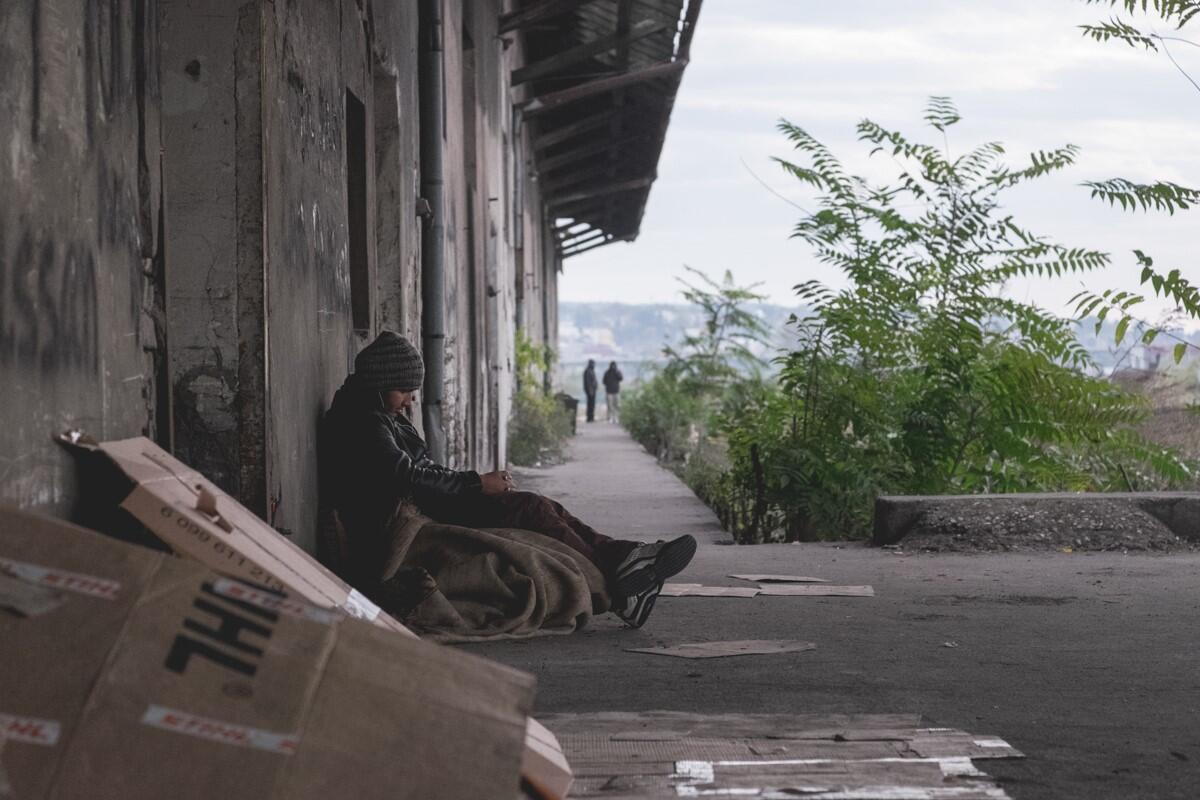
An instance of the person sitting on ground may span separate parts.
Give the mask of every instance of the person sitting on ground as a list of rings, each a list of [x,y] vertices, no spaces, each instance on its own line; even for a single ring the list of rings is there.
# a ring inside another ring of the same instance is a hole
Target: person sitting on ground
[[[534,492],[518,491],[511,474],[503,469],[485,473],[455,470],[430,460],[425,442],[410,420],[413,401],[425,375],[421,354],[405,337],[386,330],[355,357],[355,369],[335,395],[325,422],[329,445],[332,503],[347,532],[351,574],[373,576],[387,555],[386,525],[400,500],[411,499],[424,514],[438,522],[475,528],[522,528],[556,539],[584,555],[604,574],[614,613],[635,628],[645,623],[664,582],[685,568],[696,551],[696,540],[689,535],[652,543],[616,539],[599,533],[569,513],[561,504]]]

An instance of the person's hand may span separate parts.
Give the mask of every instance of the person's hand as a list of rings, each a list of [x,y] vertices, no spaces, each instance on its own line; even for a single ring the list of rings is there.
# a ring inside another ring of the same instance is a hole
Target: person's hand
[[[481,487],[483,495],[497,495],[506,493],[515,489],[515,484],[511,475],[507,470],[499,470],[480,475]]]

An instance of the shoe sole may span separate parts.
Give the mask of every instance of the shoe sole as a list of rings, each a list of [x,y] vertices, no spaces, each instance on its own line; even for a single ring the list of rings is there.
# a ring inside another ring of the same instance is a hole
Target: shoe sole
[[[639,628],[644,625],[653,609],[658,596],[658,592],[648,597],[637,611],[632,619],[627,619],[623,618],[626,624],[634,628]]]
[[[690,562],[696,553],[697,543],[693,536],[685,535],[663,547],[656,558],[644,567],[621,578],[614,587],[614,594],[621,597],[631,597],[667,580],[682,571]]]

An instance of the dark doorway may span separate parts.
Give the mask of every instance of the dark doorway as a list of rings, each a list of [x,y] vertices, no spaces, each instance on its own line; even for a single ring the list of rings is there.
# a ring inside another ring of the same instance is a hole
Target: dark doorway
[[[368,154],[366,107],[348,88],[345,94],[347,206],[348,216],[349,272],[350,279],[352,326],[357,333],[367,337],[371,330],[371,283],[368,250],[369,237],[367,184]]]

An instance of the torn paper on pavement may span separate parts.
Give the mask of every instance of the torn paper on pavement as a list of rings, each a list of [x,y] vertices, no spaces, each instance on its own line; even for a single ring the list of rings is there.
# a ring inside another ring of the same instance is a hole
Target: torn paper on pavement
[[[626,648],[626,652],[631,652],[694,659],[716,658],[720,657],[797,652],[816,649],[816,645],[811,642],[791,640],[740,640],[732,641],[687,643],[666,647],[640,648]]]
[[[787,575],[763,574],[733,574],[728,577],[750,582],[761,583],[828,583],[828,580],[815,577]]]
[[[660,592],[660,596],[675,597],[689,596],[712,597],[754,597],[759,593],[759,589],[747,587],[725,587],[705,586],[697,584],[679,584],[665,583]]]
[[[665,583],[659,596],[674,597],[753,597],[761,595],[774,596],[829,596],[852,597],[873,597],[875,593],[872,586],[840,586],[825,584],[771,584],[755,587],[730,587],[708,586],[697,584],[681,584]]]
[[[809,585],[802,585],[775,584],[760,587],[760,595],[773,596],[826,596],[849,597],[875,597],[873,587],[864,585],[859,586]]]

